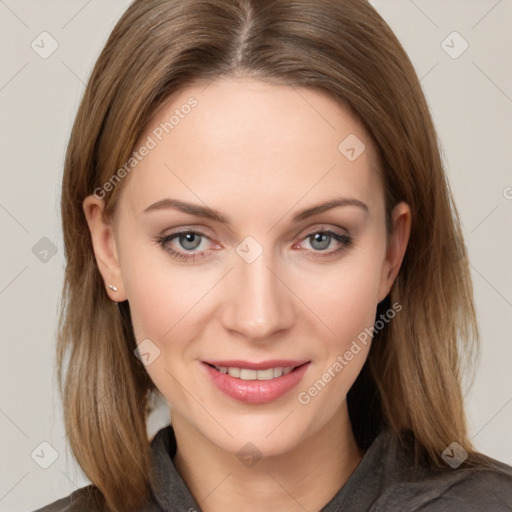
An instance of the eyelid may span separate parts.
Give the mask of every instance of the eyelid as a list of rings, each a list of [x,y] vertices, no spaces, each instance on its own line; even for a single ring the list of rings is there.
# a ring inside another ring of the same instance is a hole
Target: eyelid
[[[331,231],[338,232],[335,230],[341,230],[342,232],[336,234],[351,236],[350,231],[346,228],[342,226],[338,226],[327,223],[317,223],[298,231],[300,232],[292,237],[292,241],[298,239],[300,241],[320,231]],[[197,227],[193,225],[182,225],[167,233],[162,233],[159,237],[165,238],[185,233],[196,233],[209,240],[213,241],[211,236],[201,227]],[[215,242],[219,245],[223,245],[217,242]]]
[[[223,247],[218,242],[214,242],[210,236],[201,229],[190,226],[181,226],[174,231],[157,237],[154,241],[159,245],[174,258],[186,261],[192,261],[198,258],[203,258],[203,255],[208,254]],[[312,253],[309,257],[313,259],[324,258],[335,255],[347,249],[352,245],[354,238],[346,228],[322,224],[318,224],[309,227],[302,235],[298,236],[298,240],[293,247],[304,242],[312,236],[319,233],[323,233],[327,234],[337,242],[341,246],[337,249],[332,249],[324,251],[304,250],[307,253]],[[201,251],[174,250],[166,245],[181,235],[191,233],[196,234],[218,245],[215,249],[208,249]],[[345,231],[343,233],[337,232],[339,230]],[[344,237],[346,240],[339,240]]]
[[[216,242],[206,233],[202,229],[190,228],[183,228],[185,229],[180,228],[174,231],[162,236],[162,238],[169,238],[174,237],[173,240],[177,239],[181,235],[186,234],[190,234],[190,233],[199,235],[203,239],[210,241],[213,245],[222,246],[217,242]],[[211,250],[212,249],[208,249],[203,252]]]
[[[337,249],[332,249],[323,251],[305,250],[309,253],[312,253],[314,258],[321,257],[326,257],[345,249],[349,248],[353,244],[355,237],[350,234],[346,229],[344,234],[334,229],[327,227],[322,228],[316,228],[309,230],[305,236],[301,236],[297,242],[293,246],[294,248],[309,240],[314,235],[319,233],[328,235],[336,243],[341,246]]]
[[[346,228],[339,226],[327,223],[317,223],[307,227],[300,232],[305,234],[303,235],[297,235],[299,236],[306,237],[318,232],[325,231],[334,231],[332,232],[343,231],[337,234],[345,234],[348,236],[350,235],[350,231]]]

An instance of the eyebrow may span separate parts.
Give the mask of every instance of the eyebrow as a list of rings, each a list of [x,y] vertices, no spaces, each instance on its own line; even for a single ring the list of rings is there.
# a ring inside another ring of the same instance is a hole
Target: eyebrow
[[[231,224],[229,220],[218,211],[205,206],[185,202],[177,199],[165,198],[153,204],[145,209],[143,213],[159,210],[170,209],[175,209],[188,214],[216,221],[229,225]],[[354,198],[341,197],[329,200],[300,211],[293,216],[292,221],[299,222],[309,217],[337,207],[350,206],[355,206],[360,208],[367,212],[369,211],[368,206],[363,202]]]

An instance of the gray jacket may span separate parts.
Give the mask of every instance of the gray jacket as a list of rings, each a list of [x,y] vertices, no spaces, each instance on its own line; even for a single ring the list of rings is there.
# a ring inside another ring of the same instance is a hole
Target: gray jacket
[[[421,466],[414,466],[411,447],[403,446],[391,431],[382,431],[375,439],[350,477],[337,493],[319,512],[415,512],[512,512],[512,467],[487,457],[493,468],[489,469],[460,467],[436,470]],[[174,465],[172,458],[176,452],[176,440],[172,426],[160,430],[150,444],[158,481],[152,486],[152,497],[140,512],[202,512]],[[101,512],[91,504],[91,494],[95,489],[91,485],[77,490],[68,496],[35,512]]]

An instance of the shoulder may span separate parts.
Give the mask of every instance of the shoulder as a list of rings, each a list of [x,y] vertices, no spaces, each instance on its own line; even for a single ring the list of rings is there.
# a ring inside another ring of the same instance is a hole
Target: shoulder
[[[408,510],[426,512],[476,512],[503,512],[512,510],[512,467],[482,454],[477,454],[472,465],[465,463],[454,469],[448,466],[439,468],[414,465],[410,456],[395,452],[396,459],[392,462],[388,459],[388,468],[392,470],[385,478],[387,482],[386,491],[382,501],[386,503],[386,510],[399,510],[404,503],[408,503]]]
[[[479,512],[483,510],[487,512],[503,512],[512,510],[512,468],[504,472],[499,469],[473,467],[453,470],[445,470],[441,473],[431,472],[416,481],[403,483],[396,487],[397,494],[403,494],[408,503],[415,505],[411,510],[420,510],[424,512],[439,512],[443,511],[458,512]]]
[[[176,442],[171,425],[160,429],[151,442],[155,466],[157,470],[157,474],[160,479],[158,487],[152,487],[155,482],[151,482],[151,494],[147,501],[141,507],[141,511],[147,512],[162,511],[157,498],[167,494],[170,488],[179,491],[187,497],[188,491],[185,485],[179,486],[179,475],[174,468],[170,455],[174,455],[176,448]],[[99,488],[91,484],[74,491],[69,495],[32,512],[108,512],[104,498]],[[178,482],[173,488],[172,481]]]
[[[34,511],[35,512],[81,512],[85,511],[92,512],[100,512],[104,509],[98,505],[98,499],[101,495],[98,489],[92,485],[84,487],[77,490],[65,497]]]

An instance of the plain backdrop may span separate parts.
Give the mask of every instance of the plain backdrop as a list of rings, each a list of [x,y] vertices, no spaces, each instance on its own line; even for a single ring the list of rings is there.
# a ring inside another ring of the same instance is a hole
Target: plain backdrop
[[[63,496],[88,482],[73,460],[66,445],[61,410],[54,377],[56,327],[64,264],[59,205],[63,158],[74,116],[94,62],[117,20],[130,3],[125,0],[0,0],[0,108],[1,112],[0,195],[0,288],[1,340],[0,433],[0,511],[21,512],[32,510]],[[512,0],[376,0],[371,2],[394,30],[414,63],[433,115],[451,186],[462,220],[469,252],[482,340],[482,351],[476,378],[466,398],[473,442],[482,452],[512,465],[512,337],[509,323],[512,311],[512,33]],[[152,419],[150,428],[153,432],[169,421],[165,406]],[[44,55],[57,45],[52,55]],[[53,462],[46,470],[40,466]]]

